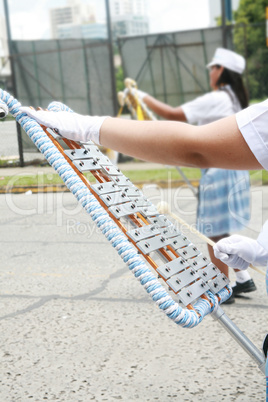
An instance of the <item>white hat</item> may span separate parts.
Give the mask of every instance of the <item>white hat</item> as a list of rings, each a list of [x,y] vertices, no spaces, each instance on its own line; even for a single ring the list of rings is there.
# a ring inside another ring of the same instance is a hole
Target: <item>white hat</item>
[[[232,71],[242,74],[245,68],[246,63],[244,57],[230,50],[223,48],[217,48],[214,55],[212,60],[207,66],[208,68],[215,65],[219,65],[224,67]]]

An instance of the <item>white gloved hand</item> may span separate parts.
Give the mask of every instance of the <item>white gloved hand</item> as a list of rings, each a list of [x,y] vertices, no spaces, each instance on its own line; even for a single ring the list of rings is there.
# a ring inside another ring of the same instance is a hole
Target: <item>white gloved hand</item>
[[[143,100],[147,95],[148,97],[148,93],[145,92],[138,89],[135,90],[135,91],[137,94],[139,99]]]
[[[40,124],[52,129],[62,136],[68,139],[76,141],[87,142],[91,140],[98,144],[99,144],[99,135],[101,126],[103,122],[108,116],[86,116],[75,113],[64,111],[57,112],[47,111],[36,111],[28,107],[21,107],[20,110],[22,113],[26,113],[30,117],[36,120]]]
[[[219,259],[230,267],[235,268],[242,270],[247,269],[250,264],[266,265],[268,260],[268,251],[263,248],[258,242],[257,240],[250,239],[250,238],[238,235],[232,235],[232,236],[222,239],[213,246],[215,257]]]

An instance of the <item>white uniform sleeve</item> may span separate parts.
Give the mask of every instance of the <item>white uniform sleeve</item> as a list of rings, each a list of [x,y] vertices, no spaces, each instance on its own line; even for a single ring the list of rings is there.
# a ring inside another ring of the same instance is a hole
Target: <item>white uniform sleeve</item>
[[[226,91],[213,91],[201,96],[200,96],[193,100],[181,105],[185,115],[188,123],[193,124],[201,125],[209,123],[230,115],[234,113],[233,105],[230,97]]]
[[[257,239],[257,241],[262,247],[268,251],[268,219],[263,226],[262,230]]]
[[[268,170],[268,106],[268,100],[260,103],[249,107],[241,111],[236,114],[236,119],[239,129],[248,145],[251,150],[258,161],[264,168],[264,169]]]
[[[266,221],[262,229],[262,230],[257,239],[257,241],[267,252],[268,250],[268,221]],[[268,260],[267,262],[266,279],[266,289],[268,295]]]

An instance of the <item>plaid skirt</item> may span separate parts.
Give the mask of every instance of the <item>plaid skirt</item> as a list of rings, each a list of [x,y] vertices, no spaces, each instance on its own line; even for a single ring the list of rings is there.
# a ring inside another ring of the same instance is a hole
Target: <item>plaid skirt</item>
[[[250,183],[248,171],[225,170],[221,169],[211,168],[202,170],[202,177],[200,181],[199,192],[199,199],[197,213],[197,229],[202,233],[209,237],[217,236],[239,231],[243,229],[248,225],[250,218]]]

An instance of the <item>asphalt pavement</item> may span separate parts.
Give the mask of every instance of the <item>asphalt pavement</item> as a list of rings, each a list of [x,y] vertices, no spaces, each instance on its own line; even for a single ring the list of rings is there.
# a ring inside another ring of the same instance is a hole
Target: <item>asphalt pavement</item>
[[[45,193],[33,194],[27,192],[23,194],[0,194],[1,287],[0,306],[1,334],[0,401],[43,401],[82,402],[95,401],[172,401],[202,401],[207,402],[228,401],[265,401],[265,378],[255,363],[221,326],[209,316],[196,328],[186,329],[177,326],[160,311],[118,255],[70,193]],[[264,276],[252,270],[251,274],[257,286],[257,291],[236,299],[234,304],[224,306],[224,311],[258,348],[262,348],[262,342],[267,330],[266,316],[268,307]],[[190,224],[194,224],[197,200],[190,190],[184,188],[164,190],[153,184],[144,186],[143,193],[156,204],[162,200],[168,202],[173,212],[177,213]],[[242,233],[255,239],[263,223],[268,217],[268,187],[252,186],[252,219]],[[185,234],[207,255],[206,246],[201,239],[182,228]],[[232,270],[229,274],[234,281],[234,275]]]

